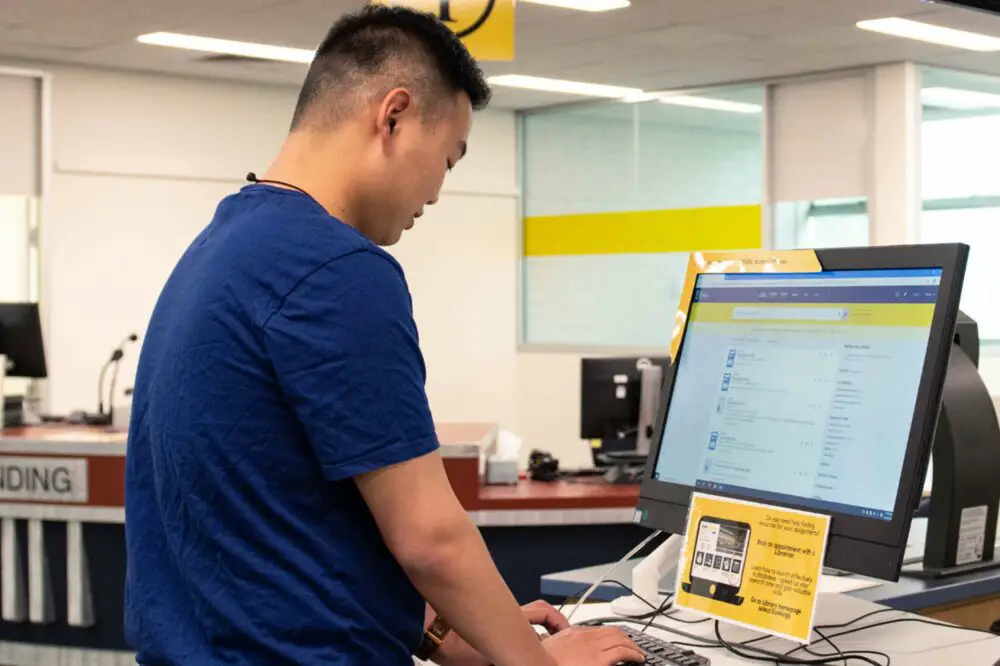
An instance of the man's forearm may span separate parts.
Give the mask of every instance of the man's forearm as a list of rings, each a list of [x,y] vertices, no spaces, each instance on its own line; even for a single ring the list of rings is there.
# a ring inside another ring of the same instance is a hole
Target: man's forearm
[[[419,565],[404,566],[413,582],[430,604],[462,638],[492,663],[501,666],[516,664],[550,666],[555,663],[542,647],[537,635],[528,623],[492,561],[478,532],[470,522],[458,529],[451,538],[435,544]],[[442,663],[448,664],[447,646],[443,646]]]

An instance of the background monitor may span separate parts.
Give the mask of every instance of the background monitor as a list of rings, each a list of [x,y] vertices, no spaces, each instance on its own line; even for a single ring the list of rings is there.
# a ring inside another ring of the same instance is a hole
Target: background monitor
[[[828,514],[832,517],[826,566],[887,579],[898,578],[912,513],[919,496],[937,420],[968,253],[964,244],[816,250],[822,273],[702,274],[697,278],[684,335],[668,377],[656,438],[640,493],[641,523],[673,533],[683,533],[692,491],[697,491]]]
[[[7,357],[7,376],[34,378],[46,378],[47,371],[38,304],[34,303],[0,303],[0,354]]]
[[[655,422],[658,414],[663,377],[669,364],[669,357],[629,357],[625,358],[584,358],[581,363],[581,414],[580,437],[600,444],[593,447],[594,462],[598,467],[617,463],[611,457],[618,456],[646,457],[649,452],[648,444],[655,434]],[[653,366],[659,369],[659,377],[650,372],[644,387],[642,367]],[[650,380],[655,382],[655,386],[650,385]]]

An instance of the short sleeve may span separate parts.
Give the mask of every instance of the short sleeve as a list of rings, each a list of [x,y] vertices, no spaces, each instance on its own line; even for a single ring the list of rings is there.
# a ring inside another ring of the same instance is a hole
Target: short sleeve
[[[335,259],[309,275],[286,296],[280,308],[264,324],[266,343],[282,391],[301,423],[329,480],[340,480],[415,458],[435,450],[438,444],[425,389],[425,368],[419,345],[410,296],[403,273],[392,260],[367,249]]]

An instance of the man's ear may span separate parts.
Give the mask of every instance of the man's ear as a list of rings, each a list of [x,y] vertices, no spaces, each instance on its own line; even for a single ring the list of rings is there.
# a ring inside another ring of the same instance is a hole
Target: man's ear
[[[376,123],[379,135],[388,138],[398,132],[400,120],[414,112],[414,106],[412,94],[406,88],[397,88],[390,91],[385,97],[379,107]]]

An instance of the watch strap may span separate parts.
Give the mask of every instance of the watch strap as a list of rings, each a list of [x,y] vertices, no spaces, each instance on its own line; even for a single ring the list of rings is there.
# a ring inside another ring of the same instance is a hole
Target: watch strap
[[[429,626],[425,629],[421,644],[415,656],[420,659],[427,660],[438,651],[445,638],[452,629],[437,615]]]

